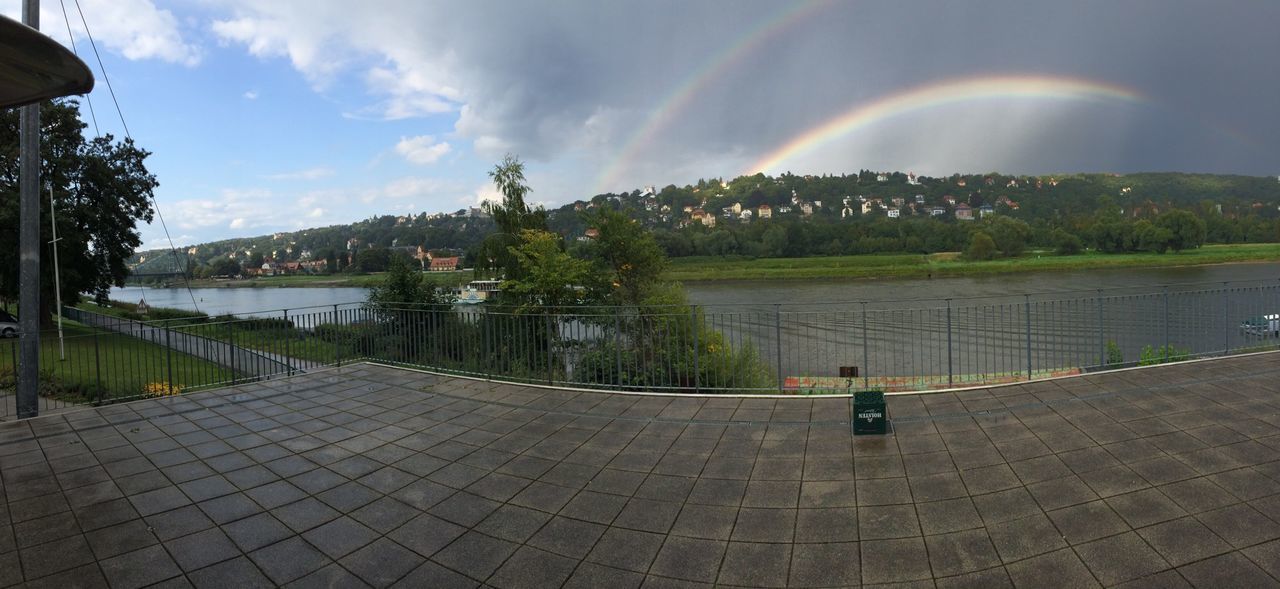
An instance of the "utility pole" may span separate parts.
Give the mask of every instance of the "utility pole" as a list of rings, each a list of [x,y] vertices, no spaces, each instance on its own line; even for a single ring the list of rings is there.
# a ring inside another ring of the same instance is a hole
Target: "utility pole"
[[[40,156],[40,109],[39,102],[20,107],[20,199],[19,222],[20,260],[19,275],[20,347],[16,405],[18,418],[26,418],[38,415],[39,328],[39,261],[40,253],[39,232],[40,196],[39,192]],[[34,29],[39,30],[39,0],[23,0],[22,23]]]

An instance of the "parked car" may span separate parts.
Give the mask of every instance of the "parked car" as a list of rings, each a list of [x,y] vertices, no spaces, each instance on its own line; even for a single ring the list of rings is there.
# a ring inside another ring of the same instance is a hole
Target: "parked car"
[[[1280,335],[1280,314],[1272,314],[1268,315],[1254,317],[1247,319],[1241,323],[1240,328],[1242,332],[1250,335],[1261,336],[1276,336]]]
[[[14,316],[5,311],[0,310],[0,337],[8,338],[11,337],[17,337],[19,328],[18,321]]]

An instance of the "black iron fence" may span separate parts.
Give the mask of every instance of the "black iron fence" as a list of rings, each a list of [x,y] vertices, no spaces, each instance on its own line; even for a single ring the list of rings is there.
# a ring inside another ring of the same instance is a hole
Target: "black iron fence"
[[[41,410],[167,394],[303,372],[356,361],[370,361],[504,381],[627,391],[812,394],[868,389],[903,391],[1007,383],[1148,364],[1276,349],[1280,339],[1280,283],[1224,285],[1212,288],[1178,287],[1135,293],[1103,292],[956,300],[832,303],[806,306],[780,305],[549,308],[521,309],[487,305],[371,307],[358,303],[278,311],[252,318],[190,318],[140,322],[78,309],[68,309],[63,338],[51,330],[41,336]],[[18,338],[0,339],[0,418],[13,416]]]

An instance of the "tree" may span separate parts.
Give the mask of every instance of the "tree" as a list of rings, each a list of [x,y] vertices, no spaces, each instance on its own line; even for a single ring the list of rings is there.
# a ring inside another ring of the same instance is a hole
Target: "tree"
[[[1050,235],[1051,241],[1057,255],[1074,255],[1078,254],[1082,251],[1083,247],[1082,241],[1075,235],[1059,228],[1054,230]]]
[[[1176,252],[1186,249],[1196,248],[1204,243],[1206,236],[1206,223],[1187,210],[1173,210],[1160,215],[1157,219],[1155,225],[1169,232],[1168,246]]]
[[[394,310],[423,305],[436,305],[452,303],[452,296],[436,288],[431,281],[424,280],[424,276],[415,263],[404,256],[390,256],[387,267],[387,273],[381,283],[371,288],[367,299],[369,304],[384,314],[390,313]]]
[[[249,257],[247,261],[247,267],[258,269],[264,264],[264,258],[263,254],[255,250]]]
[[[984,232],[978,231],[973,234],[968,248],[965,253],[965,257],[970,260],[980,261],[991,260],[996,256],[997,250],[995,242],[991,236]]]
[[[531,208],[524,199],[531,192],[524,175],[524,165],[515,155],[507,154],[488,175],[503,196],[503,200],[499,203],[488,201],[483,205],[486,212],[491,215],[499,231],[490,235],[482,246],[481,257],[476,267],[488,269],[503,268],[507,277],[517,277],[520,267],[512,253],[512,246],[519,246],[519,240],[524,231],[547,231],[547,212],[540,206]]]
[[[379,272],[387,270],[391,257],[390,250],[383,248],[366,248],[358,252],[352,261],[350,268],[352,271],[362,273]]]
[[[141,242],[137,221],[152,222],[151,196],[158,183],[144,164],[150,153],[127,139],[118,142],[110,135],[85,140],[83,133],[85,125],[79,118],[78,103],[69,100],[43,103],[41,118],[41,204],[47,202],[50,185],[53,189],[58,227],[61,292],[64,304],[74,304],[84,292],[105,303],[111,286],[122,286],[129,273],[127,262]],[[18,214],[19,206],[18,109],[6,109],[0,119],[0,205],[0,249],[0,300],[18,297]],[[48,321],[54,305],[52,259],[48,259],[41,274],[41,321]],[[51,238],[48,207],[42,206],[41,249],[44,253]],[[181,268],[186,265],[179,261],[175,266]]]
[[[501,284],[503,291],[514,298],[520,311],[534,311],[549,307],[566,307],[584,303],[586,292],[581,286],[594,282],[591,262],[570,256],[564,250],[559,236],[551,232],[527,229],[520,234],[520,245],[509,247],[511,257],[517,266],[516,278],[511,278]]]
[[[238,276],[241,272],[241,268],[240,263],[232,259],[224,257],[220,257],[212,261],[207,269],[210,276]]]
[[[585,247],[589,258],[599,261],[602,280],[597,281],[608,291],[603,296],[616,304],[629,305],[640,304],[648,295],[650,290],[660,282],[660,276],[667,266],[667,259],[651,232],[623,213],[607,209],[603,209],[587,218],[588,223],[598,230],[598,236]]]
[[[1025,222],[1002,215],[998,215],[983,222],[986,226],[985,230],[993,241],[1000,252],[1007,257],[1016,257],[1024,251],[1027,243],[1031,237],[1032,233],[1029,225]]]

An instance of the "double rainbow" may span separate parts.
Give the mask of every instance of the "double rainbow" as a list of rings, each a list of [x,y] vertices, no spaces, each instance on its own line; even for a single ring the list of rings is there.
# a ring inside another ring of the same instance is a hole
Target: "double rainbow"
[[[1133,103],[1145,102],[1144,97],[1134,90],[1117,85],[1079,78],[1032,75],[1005,75],[950,80],[912,88],[863,104],[856,105],[832,119],[808,129],[753,163],[745,170],[744,174],[777,171],[783,163],[818,146],[840,137],[872,126],[889,119],[924,110],[966,102],[995,99],[1044,99],[1092,102],[1115,101]]]

